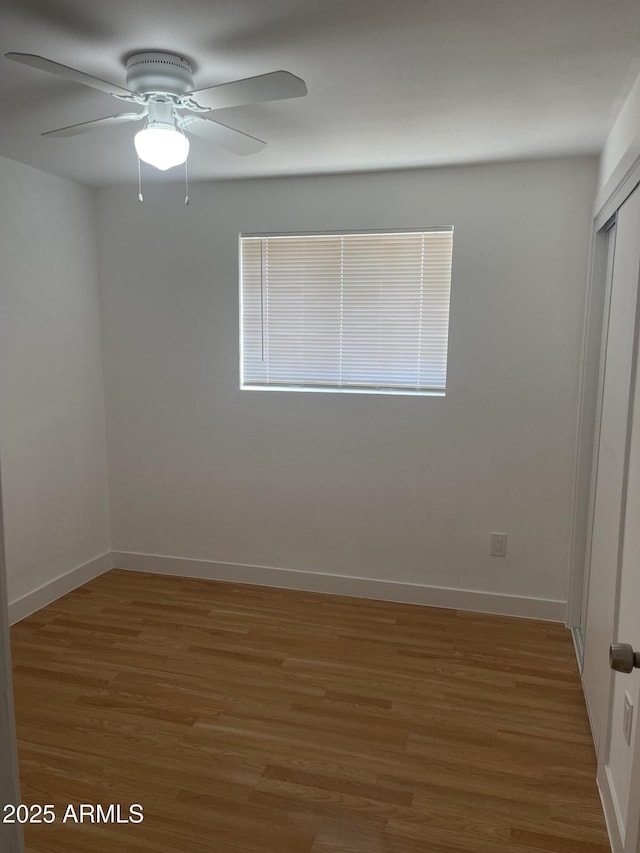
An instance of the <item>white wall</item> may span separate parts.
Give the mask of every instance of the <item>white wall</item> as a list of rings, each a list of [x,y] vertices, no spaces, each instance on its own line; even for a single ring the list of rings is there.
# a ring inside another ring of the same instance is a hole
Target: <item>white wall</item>
[[[0,157],[0,259],[2,265],[0,299],[0,443],[4,496],[6,549],[9,601],[16,600],[109,550],[104,408],[97,279],[94,196],[90,190]]]
[[[560,600],[566,599],[579,369],[590,217],[596,173],[595,159],[572,160],[362,175],[224,182],[193,186],[191,207],[184,207],[180,185],[150,186],[141,205],[133,187],[101,190],[98,197],[102,310],[114,550],[329,573]],[[446,399],[335,395],[238,390],[238,291],[237,238],[239,232],[443,225],[455,225],[449,385]],[[488,557],[490,530],[509,533],[508,558]]]

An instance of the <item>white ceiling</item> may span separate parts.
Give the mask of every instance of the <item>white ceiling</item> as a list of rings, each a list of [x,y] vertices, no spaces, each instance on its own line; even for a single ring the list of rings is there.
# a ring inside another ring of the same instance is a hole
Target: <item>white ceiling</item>
[[[283,68],[304,79],[310,92],[305,98],[219,111],[219,120],[269,142],[261,153],[242,158],[193,138],[189,169],[193,179],[371,170],[592,153],[600,149],[613,119],[640,68],[640,0],[395,0],[89,0],[0,0],[0,52],[36,53],[124,86],[124,57],[139,50],[169,50],[188,57],[194,63],[196,89]],[[122,104],[107,95],[0,58],[0,154],[90,184],[129,183],[137,178],[137,164],[131,139],[137,126],[127,125],[67,139],[42,139],[40,132],[122,111]],[[161,175],[149,168],[148,179]],[[182,177],[178,168],[169,177]]]

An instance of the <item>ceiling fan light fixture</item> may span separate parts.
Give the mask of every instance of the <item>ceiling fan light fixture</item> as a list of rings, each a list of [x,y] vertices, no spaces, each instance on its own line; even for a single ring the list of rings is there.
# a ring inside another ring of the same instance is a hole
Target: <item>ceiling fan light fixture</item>
[[[165,171],[186,162],[189,152],[189,141],[184,134],[171,125],[160,126],[156,124],[147,127],[136,134],[134,140],[135,148],[140,160],[160,170]]]

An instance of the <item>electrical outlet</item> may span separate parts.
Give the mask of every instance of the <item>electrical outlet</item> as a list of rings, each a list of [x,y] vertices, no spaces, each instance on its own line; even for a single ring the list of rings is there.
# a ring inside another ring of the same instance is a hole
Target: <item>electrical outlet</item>
[[[625,693],[624,701],[623,722],[623,733],[627,744],[631,745],[631,737],[633,722],[633,714],[634,708],[630,697],[628,693]]]
[[[496,556],[505,557],[507,549],[507,534],[494,532],[490,536],[490,552],[491,556]]]

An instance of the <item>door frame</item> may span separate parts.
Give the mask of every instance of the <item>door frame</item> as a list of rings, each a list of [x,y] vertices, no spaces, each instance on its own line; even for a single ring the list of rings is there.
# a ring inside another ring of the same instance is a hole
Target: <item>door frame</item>
[[[17,749],[14,714],[8,607],[2,502],[2,493],[0,484],[0,753],[3,757],[0,767],[0,808],[9,803],[17,805],[20,801]],[[0,848],[7,853],[24,853],[24,845],[22,827],[18,824],[4,824],[0,821]]]
[[[580,630],[583,626],[583,606],[588,592],[590,563],[589,551],[593,522],[595,481],[604,385],[605,340],[603,334],[608,318],[611,293],[610,242],[611,229],[616,225],[616,212],[597,231],[594,223],[592,234],[588,289],[585,310],[578,425],[573,496],[573,510],[570,558],[570,579],[567,606],[566,624],[572,630],[580,671],[583,663],[583,638]]]

